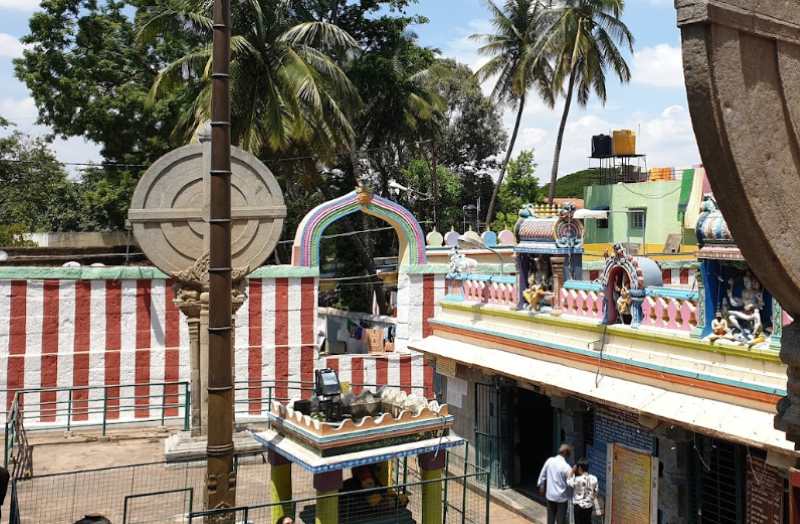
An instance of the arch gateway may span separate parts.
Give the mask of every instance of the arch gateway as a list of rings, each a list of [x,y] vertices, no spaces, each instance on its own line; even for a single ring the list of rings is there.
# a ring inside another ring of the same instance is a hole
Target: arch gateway
[[[320,205],[310,211],[299,224],[295,234],[292,255],[292,267],[318,275],[320,263],[320,240],[326,228],[343,217],[360,212],[379,218],[394,228],[399,240],[398,267],[398,282],[395,349],[400,353],[406,352],[409,339],[421,338],[428,334],[428,319],[433,317],[436,288],[441,296],[444,292],[444,274],[435,275],[427,264],[425,235],[419,223],[410,211],[397,203],[374,194],[368,186],[360,185],[354,191]],[[433,374],[426,369],[426,377]]]

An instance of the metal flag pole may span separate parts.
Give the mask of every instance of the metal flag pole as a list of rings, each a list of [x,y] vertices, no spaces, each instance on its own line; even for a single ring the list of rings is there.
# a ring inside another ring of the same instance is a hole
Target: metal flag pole
[[[209,208],[209,308],[208,331],[209,338],[208,401],[208,420],[206,504],[208,509],[234,507],[236,482],[233,464],[233,403],[232,349],[231,212],[231,164],[229,82],[230,50],[230,0],[213,0],[213,57],[212,80],[211,157]],[[219,521],[234,521],[227,515]]]

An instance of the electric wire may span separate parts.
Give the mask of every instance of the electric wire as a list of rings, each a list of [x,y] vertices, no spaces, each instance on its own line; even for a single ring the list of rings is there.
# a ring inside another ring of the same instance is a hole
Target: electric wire
[[[139,164],[115,162],[82,162],[60,161],[55,161],[64,166],[94,168],[118,168],[122,169],[135,168],[147,168],[153,164]],[[263,159],[262,162],[286,162],[304,160],[317,160],[320,158],[316,155],[304,155],[291,157]],[[0,162],[34,165],[43,163],[45,162],[13,158],[0,158]],[[358,153],[367,152],[372,152],[389,150],[394,149],[390,146],[374,147],[374,148],[359,149]],[[416,146],[432,142],[432,140],[424,140],[408,143]]]

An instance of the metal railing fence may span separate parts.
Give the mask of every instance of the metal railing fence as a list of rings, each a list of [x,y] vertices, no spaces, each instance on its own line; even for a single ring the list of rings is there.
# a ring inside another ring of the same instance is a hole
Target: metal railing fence
[[[101,435],[106,436],[109,427],[116,425],[149,424],[157,423],[162,427],[169,421],[181,423],[184,431],[190,430],[191,412],[191,396],[190,383],[185,381],[113,385],[26,389],[15,391],[10,410],[6,414],[4,433],[4,466],[14,463],[27,467],[29,477],[32,466],[30,449],[24,436],[26,432],[99,428]],[[254,421],[267,420],[266,414],[273,401],[286,402],[300,398],[309,398],[314,392],[313,382],[285,380],[272,380],[235,382],[234,414],[241,420],[246,417]],[[386,386],[410,392],[424,392],[425,386],[403,385]],[[367,388],[378,389],[378,384],[358,383],[349,385],[356,394]],[[18,450],[17,462],[11,461],[14,450]],[[35,408],[24,409],[26,404]]]
[[[435,482],[442,482],[441,514],[443,524],[484,524],[489,522],[490,473],[469,461],[466,447],[447,450],[445,467],[441,480],[423,479],[415,458],[393,460],[391,486],[381,486],[365,490],[352,490],[318,496],[313,487],[313,475],[298,466],[292,466],[293,499],[281,501],[269,500],[270,464],[260,455],[237,459],[235,465],[237,477],[237,508],[226,510],[208,510],[201,495],[205,489],[206,460],[174,463],[154,463],[112,467],[45,475],[13,481],[10,493],[10,524],[40,523],[69,524],[89,513],[99,513],[112,521],[130,524],[159,523],[196,523],[212,521],[204,517],[227,516],[231,522],[274,522],[272,509],[279,506],[294,517],[296,522],[314,522],[315,509],[335,497],[339,500],[340,523],[402,524],[421,521],[423,488]],[[369,495],[381,495],[379,503],[370,504]]]
[[[170,382],[152,382],[144,384],[134,384],[26,389],[15,391],[10,410],[6,413],[4,464],[9,465],[9,454],[21,429],[26,432],[60,429],[71,430],[76,427],[100,427],[102,435],[106,435],[109,426],[120,424],[159,422],[163,427],[168,419],[181,421],[185,430],[189,429],[191,402],[189,383],[184,381]],[[25,402],[33,396],[37,396],[38,402]],[[25,404],[36,406],[26,410]]]

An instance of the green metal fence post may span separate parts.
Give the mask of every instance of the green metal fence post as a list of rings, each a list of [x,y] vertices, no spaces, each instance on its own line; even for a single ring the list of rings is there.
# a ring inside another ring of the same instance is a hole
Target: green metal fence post
[[[5,423],[4,436],[4,466],[7,470],[8,465],[9,455],[9,442],[10,438],[9,433],[9,425],[7,419]]]
[[[403,457],[403,493],[406,493],[407,489],[407,474],[408,470],[407,457]]]
[[[491,473],[491,469],[486,469],[486,487],[485,492],[486,490],[485,499],[485,520],[486,524],[490,524],[490,495]]]
[[[466,498],[468,477],[467,476],[468,468],[469,460],[468,462],[469,450],[469,441],[466,441],[462,475],[463,475],[462,494],[461,516],[461,520],[462,524],[465,524],[466,514]]]
[[[184,431],[189,431],[190,427],[191,396],[190,395],[189,384],[187,381],[184,385]]]
[[[166,396],[166,383],[161,384],[162,388],[162,392],[161,419],[161,426],[163,427],[165,424],[165,406],[167,401]]]
[[[69,432],[71,429],[72,401],[73,403],[73,390],[69,388],[68,395],[68,399],[67,422],[67,431]]]
[[[443,501],[443,521],[447,523],[448,497],[448,487],[449,467],[449,459],[450,455],[449,451],[445,450],[445,458],[444,481],[443,486],[444,490]]]
[[[268,392],[268,400],[267,409],[268,413],[271,412],[272,405],[273,387],[273,386],[269,385],[271,386],[267,386]],[[272,426],[272,421],[271,417],[268,417],[267,425],[270,430]]]
[[[104,387],[103,401],[102,424],[102,435],[105,436],[106,434],[107,419],[108,397],[108,388]]]

